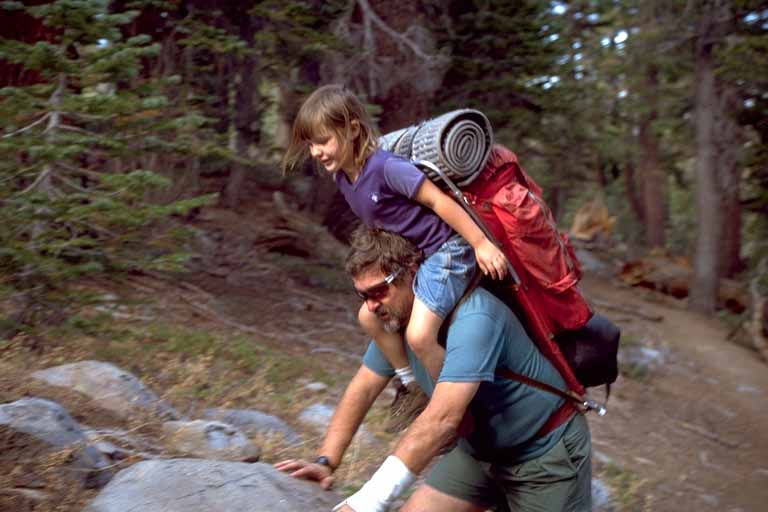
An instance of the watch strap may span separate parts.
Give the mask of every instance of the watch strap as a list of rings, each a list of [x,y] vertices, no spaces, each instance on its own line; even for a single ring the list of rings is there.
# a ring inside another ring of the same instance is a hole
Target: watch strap
[[[317,464],[327,466],[332,472],[335,471],[335,468],[330,461],[330,460],[327,456],[321,455],[314,460],[314,463]]]

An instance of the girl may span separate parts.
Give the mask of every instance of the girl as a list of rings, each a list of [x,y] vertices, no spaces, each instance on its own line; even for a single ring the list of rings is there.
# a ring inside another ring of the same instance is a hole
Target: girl
[[[408,239],[422,250],[426,259],[419,267],[414,283],[415,302],[405,332],[405,339],[436,382],[444,359],[444,350],[437,343],[438,332],[443,321],[462,296],[478,265],[484,274],[500,279],[505,276],[507,263],[504,254],[488,240],[459,204],[445,194],[408,160],[377,148],[378,134],[363,105],[353,93],[339,85],[326,85],[313,92],[301,106],[293,125],[292,138],[283,162],[283,171],[288,171],[309,156],[334,176],[337,185],[353,211],[366,225],[398,233]],[[357,316],[365,332],[372,337],[393,366],[404,385],[411,391],[413,379],[402,338],[401,328],[383,314],[381,319],[376,314],[382,298],[386,297],[387,287],[399,276],[388,276],[378,294],[361,294],[364,301]]]

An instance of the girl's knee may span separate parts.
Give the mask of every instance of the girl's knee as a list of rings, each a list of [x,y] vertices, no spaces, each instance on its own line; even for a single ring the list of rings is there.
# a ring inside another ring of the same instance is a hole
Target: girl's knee
[[[358,312],[358,320],[361,326],[366,332],[368,335],[373,336],[382,330],[381,322],[377,316],[367,308],[366,304],[363,304]]]
[[[427,326],[420,323],[411,321],[406,330],[406,338],[408,343],[417,355],[422,352],[429,351],[433,346],[437,344],[437,338],[436,333],[432,333],[430,329]]]

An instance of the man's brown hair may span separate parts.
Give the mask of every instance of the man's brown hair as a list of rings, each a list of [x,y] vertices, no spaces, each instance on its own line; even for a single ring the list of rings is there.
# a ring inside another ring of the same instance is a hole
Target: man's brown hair
[[[355,229],[351,236],[350,243],[351,247],[345,262],[345,269],[353,278],[366,271],[379,269],[383,274],[388,275],[394,272],[404,270],[415,270],[423,259],[423,252],[413,244],[402,236],[380,229],[373,229],[362,225]]]

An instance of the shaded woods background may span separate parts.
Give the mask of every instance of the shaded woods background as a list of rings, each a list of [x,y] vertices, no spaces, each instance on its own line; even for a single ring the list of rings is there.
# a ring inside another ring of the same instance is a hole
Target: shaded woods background
[[[181,270],[185,262],[183,221],[207,203],[234,209],[249,201],[247,181],[269,190],[284,190],[312,217],[342,237],[350,225],[330,183],[307,168],[303,174],[282,179],[277,166],[291,120],[303,94],[322,83],[343,82],[365,97],[383,133],[460,106],[480,108],[491,118],[498,141],[513,149],[546,190],[548,201],[564,226],[587,201],[600,200],[615,218],[613,246],[633,257],[655,251],[691,259],[690,306],[701,312],[714,312],[721,278],[736,278],[754,291],[752,307],[764,307],[768,223],[768,2],[744,0],[660,1],[452,1],[390,2],[378,0],[326,1],[62,1],[0,2],[0,289],[6,314],[0,319],[3,336],[66,320],[88,296],[73,289],[83,277],[157,269]]]

